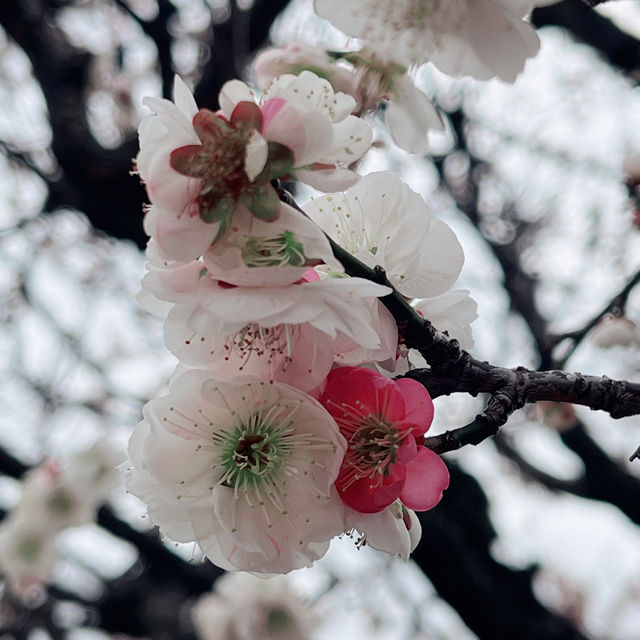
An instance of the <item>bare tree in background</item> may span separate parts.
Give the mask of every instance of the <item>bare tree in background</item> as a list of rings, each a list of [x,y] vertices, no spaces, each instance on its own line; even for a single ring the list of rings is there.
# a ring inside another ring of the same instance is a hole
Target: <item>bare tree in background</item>
[[[150,2],[127,0],[9,0],[0,7],[5,46],[19,47],[26,55],[46,103],[51,135],[31,136],[1,128],[0,151],[16,188],[47,188],[43,211],[14,219],[0,232],[0,253],[15,275],[1,289],[3,323],[17,343],[31,339],[16,328],[30,313],[49,326],[62,353],[102,390],[75,395],[67,380],[37,375],[15,350],[9,357],[20,393],[30,393],[42,416],[51,416],[70,404],[106,423],[122,421],[122,414],[134,421],[145,394],[127,394],[104,366],[106,355],[87,348],[83,335],[50,310],[30,283],[40,256],[49,252],[69,256],[66,268],[83,273],[82,289],[95,309],[105,301],[93,289],[99,286],[115,295],[132,287],[109,253],[113,238],[133,241],[140,249],[146,245],[141,208],[145,193],[129,171],[137,151],[136,126],[139,118],[135,85],[160,85],[168,98],[176,70],[194,80],[196,98],[200,106],[215,109],[218,92],[224,81],[241,76],[256,51],[268,44],[270,27],[289,1],[257,0],[246,9],[238,3],[191,3],[190,11],[169,0]],[[420,515],[424,538],[412,558],[476,636],[484,640],[576,640],[588,637],[580,621],[547,609],[535,598],[532,583],[536,567],[516,571],[495,559],[490,550],[496,536],[488,511],[488,500],[479,481],[459,467],[453,454],[447,459],[452,481],[439,508]],[[27,605],[5,592],[0,607],[0,630],[6,638],[28,638],[31,629],[42,628],[53,638],[64,638],[70,625],[59,612],[72,602],[79,624],[133,637],[180,640],[194,637],[185,610],[189,602],[209,589],[221,570],[209,564],[190,563],[168,550],[155,533],[136,529],[111,507],[101,508],[98,525],[135,547],[139,559],[125,574],[108,579],[98,576],[99,595],[85,598],[54,585]],[[527,219],[516,196],[504,201],[499,216],[513,231],[506,240],[486,232],[487,220],[480,202],[482,183],[492,176],[492,162],[478,155],[469,139],[475,122],[456,104],[446,114],[456,142],[451,150],[432,159],[442,197],[455,203],[499,265],[512,311],[527,326],[539,370],[563,369],[569,356],[604,316],[622,313],[640,277],[637,273],[603,300],[597,313],[567,334],[556,335],[536,303],[537,282],[523,257],[535,241],[540,222]],[[612,504],[636,525],[640,524],[639,480],[597,442],[580,418],[560,434],[565,447],[581,459],[585,471],[577,480],[566,480],[534,466],[513,440],[501,433],[493,440],[501,456],[526,479],[547,489]],[[463,433],[440,437],[435,450],[448,451],[491,435],[525,404],[514,389],[537,384],[534,371],[513,381],[513,392],[503,393],[505,369],[468,361],[436,372],[418,369],[409,375],[425,383],[433,397],[461,391],[500,399]],[[640,68],[640,42],[580,0],[569,0],[534,11],[532,21],[537,26],[559,26],[596,53],[634,85]],[[111,40],[100,51],[73,32],[65,20],[69,8],[84,8],[112,24]],[[0,473],[19,480],[35,460],[17,450],[0,449]],[[153,61],[149,72],[141,68],[127,42],[128,33],[142,34]],[[70,238],[51,237],[47,219],[68,220]],[[624,389],[613,400],[588,398],[583,404],[605,408],[615,415]],[[73,259],[75,243],[92,247],[92,264]],[[546,381],[560,390],[566,380],[558,375]],[[84,213],[94,228],[85,227],[73,211]],[[0,81],[10,93],[12,78],[6,71]],[[113,129],[103,128],[104,113],[110,114]],[[27,240],[31,248],[17,251],[14,244]],[[144,328],[145,318],[140,311],[135,321]],[[629,186],[631,199],[636,197],[634,184]]]

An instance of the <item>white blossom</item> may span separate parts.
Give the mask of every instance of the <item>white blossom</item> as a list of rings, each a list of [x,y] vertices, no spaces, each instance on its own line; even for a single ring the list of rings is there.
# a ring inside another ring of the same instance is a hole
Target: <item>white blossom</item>
[[[353,67],[331,59],[325,50],[296,40],[281,49],[271,48],[260,54],[255,61],[254,70],[258,84],[264,86],[277,76],[286,73],[299,73],[305,69],[314,71],[326,77],[334,88],[352,96],[356,101],[353,111],[358,115],[377,111],[383,102],[387,102],[384,114],[385,123],[395,143],[402,148],[412,153],[424,153],[428,147],[428,130],[444,130],[442,120],[428,97],[415,86],[405,67],[397,64],[385,64],[372,52],[366,49],[358,52],[345,52],[344,57]]]
[[[154,238],[164,252],[175,260],[190,260],[202,254],[215,238],[219,229],[219,224],[204,222],[200,217],[196,200],[199,188],[199,180],[179,173],[171,165],[171,154],[175,149],[189,145],[199,145],[200,141],[191,121],[197,112],[197,106],[192,95],[181,79],[176,75],[174,86],[174,103],[163,99],[147,97],[142,102],[154,113],[142,121],[139,128],[139,138],[140,150],[136,159],[136,168],[143,181],[152,204],[144,217],[144,227],[147,234]]]
[[[237,212],[228,233],[204,254],[204,263],[211,277],[231,284],[255,287],[289,285],[303,278],[309,267],[321,263],[328,265],[336,271],[343,272],[343,266],[335,259],[329,242],[317,225],[287,204],[282,203],[280,218],[270,223],[257,218],[241,207]]]
[[[289,588],[285,577],[277,576],[267,580],[258,578],[245,573],[227,573],[218,579],[214,586],[214,592],[200,597],[192,610],[192,618],[199,636],[203,640],[308,640],[313,630],[316,620],[311,610],[293,594]]]
[[[286,74],[275,78],[265,86],[261,102],[261,112],[263,116],[262,134],[266,140],[282,144],[293,152],[296,178],[323,191],[345,188],[356,182],[359,176],[348,167],[357,160],[370,148],[372,133],[370,126],[360,118],[350,115],[355,105],[354,98],[341,92],[335,93],[330,83],[326,80],[309,71],[303,71],[300,75]],[[228,119],[239,101],[256,101],[255,93],[245,84],[238,80],[231,80],[224,85],[219,97],[222,112]]]
[[[127,488],[148,504],[150,516],[165,534],[181,541],[196,540],[211,561],[226,569],[239,569],[260,573],[282,573],[310,564],[326,552],[330,539],[344,529],[342,505],[333,487],[346,446],[334,420],[315,399],[287,385],[246,378],[219,383],[206,371],[190,370],[173,379],[168,395],[151,401],[143,409],[144,420],[135,429],[129,445],[130,461],[123,466]]]
[[[393,61],[408,67],[430,61],[445,73],[452,75],[469,75],[483,81],[495,76],[512,83],[522,70],[526,60],[538,52],[539,40],[533,28],[521,18],[537,5],[549,4],[548,0],[537,2],[533,0],[397,0],[390,2],[378,0],[314,0],[315,11],[350,36],[361,38],[384,61]]]
[[[14,511],[7,519],[0,524],[0,571],[8,580],[11,588],[15,593],[19,593],[32,584],[39,584],[49,579],[54,565],[58,557],[53,536],[47,528],[47,524],[42,515],[36,520]]]
[[[598,347],[607,349],[618,346],[628,347],[632,345],[640,345],[640,330],[636,324],[631,320],[623,316],[619,317],[610,316],[604,319],[595,327],[591,334],[591,340]]]
[[[164,334],[165,344],[180,361],[192,365],[210,367],[221,379],[247,372],[265,379],[285,382],[308,392],[321,383],[330,370],[335,356],[362,348],[375,360],[384,360],[395,356],[397,330],[394,323],[382,317],[373,302],[376,297],[387,294],[390,289],[360,278],[332,277],[320,280],[313,269],[308,277],[314,276],[315,280],[285,286],[253,287],[230,286],[209,276],[202,261],[185,265],[179,264],[151,270],[143,280],[143,288],[152,294],[151,305],[147,295],[146,305],[153,308],[155,299],[169,302]]]
[[[381,265],[393,285],[404,295],[410,297],[427,297],[439,295],[449,289],[459,275],[464,259],[464,254],[455,234],[447,224],[433,217],[426,202],[391,172],[375,172],[367,175],[346,192],[328,195],[312,200],[304,205],[305,212],[338,243],[368,266]]]

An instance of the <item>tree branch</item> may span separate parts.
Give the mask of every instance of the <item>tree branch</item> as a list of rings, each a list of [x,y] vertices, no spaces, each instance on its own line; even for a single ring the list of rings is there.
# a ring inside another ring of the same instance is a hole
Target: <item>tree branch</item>
[[[484,412],[468,425],[425,440],[425,445],[439,453],[455,450],[467,444],[476,444],[496,434],[512,413],[527,403],[546,400],[579,404],[606,411],[614,418],[640,414],[640,383],[612,380],[606,377],[588,376],[556,370],[546,371],[532,371],[522,367],[511,369],[497,366],[476,359],[460,348],[458,341],[437,330],[429,321],[419,315],[404,297],[390,283],[382,267],[370,268],[329,238],[335,256],[350,276],[363,278],[392,288],[392,294],[379,298],[395,319],[401,336],[407,347],[417,349],[430,364],[430,369],[414,369],[403,376],[416,380],[425,386],[433,397],[464,391],[474,396],[480,393],[491,393]],[[276,184],[281,199],[303,213],[291,194]]]
[[[575,351],[589,331],[595,327],[606,314],[617,310],[623,312],[628,298],[631,292],[640,281],[640,271],[638,271],[625,285],[620,291],[613,296],[609,302],[580,329],[560,335],[554,336],[550,339],[553,347],[566,339],[570,339],[573,343],[557,362],[558,366],[563,366]]]
[[[539,7],[533,11],[531,19],[533,24],[537,27],[549,25],[564,27],[580,40],[596,49],[614,66],[631,73],[640,68],[640,41],[635,37],[619,28],[610,20],[590,8],[595,1],[599,5],[603,0],[566,0],[549,6]]]

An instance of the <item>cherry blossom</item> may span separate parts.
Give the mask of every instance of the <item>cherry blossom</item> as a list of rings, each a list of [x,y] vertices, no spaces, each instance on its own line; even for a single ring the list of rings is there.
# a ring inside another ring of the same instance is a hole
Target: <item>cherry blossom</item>
[[[420,440],[429,427],[433,418],[433,404],[426,389],[414,380],[408,379],[390,380],[374,370],[355,367],[343,367],[334,370],[329,374],[321,402],[334,417],[347,441],[348,448],[336,484],[342,500],[351,508],[362,513],[378,513],[398,499],[409,509],[426,510],[436,506],[449,482],[449,474],[441,458],[431,450],[420,446]]]
[[[281,573],[310,564],[326,552],[330,539],[344,529],[342,507],[333,487],[345,450],[344,441],[333,418],[315,399],[287,385],[246,378],[219,383],[206,371],[190,370],[173,379],[168,395],[152,400],[143,409],[144,420],[136,428],[129,446],[130,461],[124,465],[126,487],[150,505],[149,514],[165,534],[179,540],[196,540],[213,563],[227,569],[241,569],[259,573]]]
[[[522,70],[527,59],[535,55],[539,48],[539,40],[533,28],[521,18],[535,6],[551,3],[547,1],[519,0],[400,0],[391,3],[380,0],[350,0],[346,3],[339,0],[314,0],[315,11],[350,36],[362,38],[380,58],[388,62],[396,62],[404,66],[419,65],[430,61],[445,73],[456,76],[469,75],[480,80],[487,80],[495,76],[512,83]]]

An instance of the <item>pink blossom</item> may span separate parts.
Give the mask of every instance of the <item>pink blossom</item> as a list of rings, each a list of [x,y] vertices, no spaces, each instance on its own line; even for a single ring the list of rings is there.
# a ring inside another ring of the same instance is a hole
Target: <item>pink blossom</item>
[[[399,498],[404,506],[419,511],[428,510],[437,504],[449,483],[449,476],[446,466],[439,456],[429,449],[419,446],[420,441],[432,422],[434,410],[430,396],[423,386],[410,379],[391,380],[372,370],[355,367],[343,367],[334,370],[329,374],[321,402],[334,417],[348,443],[347,452],[335,484],[344,502],[351,508],[363,513],[378,513]]]

